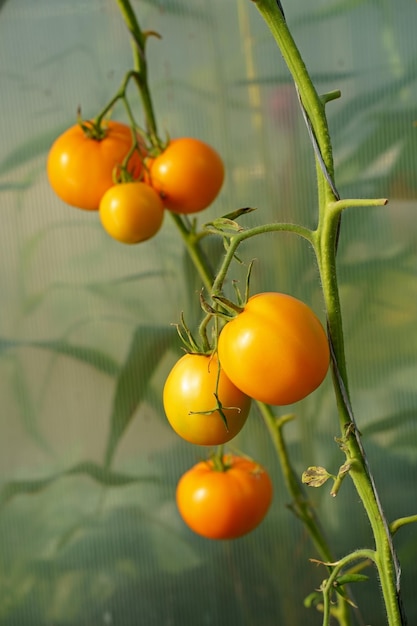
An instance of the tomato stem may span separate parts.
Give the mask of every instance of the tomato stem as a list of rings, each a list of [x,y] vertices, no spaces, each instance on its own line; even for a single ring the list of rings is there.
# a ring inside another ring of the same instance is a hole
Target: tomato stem
[[[334,558],[316,514],[315,510],[306,495],[298,477],[291,463],[283,432],[283,426],[295,418],[292,414],[276,417],[270,406],[257,401],[257,406],[265,423],[276,451],[287,490],[293,500],[289,507],[296,516],[300,519],[307,529],[317,551],[322,559],[327,562],[333,562]],[[341,626],[346,626],[350,624],[349,608],[344,599],[337,596],[337,609],[335,606],[335,616]]]
[[[214,277],[214,273],[204,253],[199,244],[199,239],[190,228],[188,228],[185,222],[180,215],[170,212],[172,218],[177,227],[190,257],[206,290],[211,294]]]
[[[215,453],[212,454],[211,459],[213,463],[213,468],[215,471],[224,472],[228,470],[229,464],[225,461],[224,452],[224,445],[219,445]]]
[[[151,94],[148,83],[148,68],[145,50],[146,44],[149,34],[141,30],[140,26],[129,0],[115,0],[118,5],[127,27],[132,37],[132,49],[134,61],[134,70],[131,74],[137,85],[145,115],[147,131],[152,146],[159,150],[162,149],[162,142],[158,136],[156,119]]]

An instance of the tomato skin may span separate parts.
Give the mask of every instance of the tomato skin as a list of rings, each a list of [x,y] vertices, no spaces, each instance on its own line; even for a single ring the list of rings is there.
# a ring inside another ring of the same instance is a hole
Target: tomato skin
[[[55,140],[48,155],[47,164],[47,173],[50,184],[55,193],[65,202],[70,205],[85,210],[98,210],[100,201],[107,189],[114,185],[113,174],[114,169],[123,162],[132,145],[132,136],[130,127],[119,122],[110,120],[102,127],[107,129],[104,138],[99,140],[86,136],[78,123],[68,129]],[[134,179],[140,178],[142,170],[142,161],[141,156],[136,150],[129,159],[128,170]]]
[[[228,430],[225,425],[219,411],[208,414],[189,414],[193,412],[208,412],[216,408],[215,394],[218,369],[218,362],[216,358],[200,354],[186,354],[178,360],[170,372],[165,383],[163,393],[163,402],[166,415],[168,420],[175,432],[188,442],[196,444],[209,446],[222,444],[236,436],[243,426],[250,410],[251,399],[233,385],[224,373],[220,370],[218,389],[218,396],[227,420]]]
[[[103,227],[111,237],[123,243],[133,244],[145,241],[155,235],[162,225],[164,214],[164,208],[161,200],[156,192],[143,182],[131,182],[119,184],[109,188],[102,197],[99,208],[100,219]]]
[[[272,292],[257,294],[249,299],[242,313],[226,324],[220,334],[218,342],[218,355],[223,368],[232,382],[246,394],[259,401],[273,405],[287,405],[301,400],[317,388],[326,376],[330,357],[327,336],[319,320],[311,309],[303,302],[286,294]]]
[[[177,485],[176,500],[180,514],[186,524],[197,534],[210,539],[232,539],[240,537],[255,529],[264,518],[272,502],[273,490],[271,479],[266,471],[254,461],[242,457],[232,456],[225,459],[229,466],[225,471],[217,471],[214,467],[213,461],[203,461],[194,466],[182,476]]]
[[[197,139],[191,138],[179,138],[171,140],[166,149],[159,155],[149,161],[149,174],[151,183],[161,196],[166,208],[177,213],[187,214],[202,211],[212,203],[220,191],[224,180],[224,167],[221,157],[211,146]]]

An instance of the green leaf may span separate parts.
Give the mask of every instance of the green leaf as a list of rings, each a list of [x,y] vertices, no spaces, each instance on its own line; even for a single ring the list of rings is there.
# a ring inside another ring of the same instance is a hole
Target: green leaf
[[[411,409],[409,410],[405,410],[383,418],[376,420],[361,427],[361,431],[364,436],[368,437],[371,435],[383,433],[388,431],[397,430],[401,427],[407,424],[414,424],[417,417],[417,409]]]
[[[272,75],[247,79],[240,79],[232,83],[237,86],[258,85],[267,85],[290,84],[292,83],[292,79],[286,74],[280,76],[276,74]],[[314,84],[333,82],[347,80],[352,78],[356,75],[352,72],[330,72],[314,73],[311,74],[311,78]]]
[[[197,9],[188,2],[180,2],[177,0],[141,0],[150,5],[166,13],[169,13],[175,15],[179,15],[182,17],[198,18],[204,21],[208,21],[209,19],[207,12]]]
[[[139,326],[134,333],[128,355],[124,365],[121,370],[117,381],[112,410],[110,432],[107,444],[106,455],[106,465],[110,463],[119,441],[129,424],[137,408],[143,400],[151,378],[156,368],[176,334],[170,327]]]
[[[101,485],[107,487],[112,487],[125,486],[137,482],[158,480],[157,476],[136,476],[113,471],[106,467],[103,467],[91,461],[84,461],[66,470],[41,479],[33,480],[15,480],[7,482],[0,491],[0,508],[9,502],[13,497],[20,495],[32,495],[42,491],[54,482],[61,478],[73,475],[84,475],[89,477]]]
[[[90,365],[96,369],[111,376],[115,376],[118,372],[120,368],[116,361],[101,351],[90,347],[75,345],[62,340],[49,340],[45,341],[35,341],[26,343],[25,345],[45,349],[77,359],[85,363]]]
[[[257,210],[255,207],[243,207],[225,215],[221,216],[223,219],[230,220],[235,220],[242,215],[245,215],[254,211]]]
[[[0,353],[8,350],[27,347],[36,348],[47,350],[74,358],[92,366],[96,369],[111,376],[115,376],[118,372],[120,368],[118,364],[114,359],[97,349],[73,344],[69,343],[64,340],[47,340],[33,341],[11,340],[0,337]]]
[[[361,574],[357,574],[351,573],[353,574],[346,574],[341,576],[337,578],[335,582],[335,586],[341,586],[352,583],[357,582],[363,582],[369,580],[369,576]]]
[[[33,401],[31,389],[28,383],[25,369],[22,364],[24,361],[24,355],[21,360],[18,354],[14,353],[14,365],[12,381],[12,386],[17,405],[19,409],[20,418],[27,434],[31,437],[32,441],[48,454],[52,454],[52,449],[49,443],[43,434],[37,422],[37,418],[38,412]]]
[[[157,476],[151,476],[141,477],[114,471],[90,461],[86,461],[78,464],[66,471],[63,475],[77,475],[79,474],[88,476],[101,485],[108,487],[112,487],[125,486],[136,482],[149,481],[157,481]]]
[[[12,340],[1,337],[0,338],[0,353],[3,352],[7,352],[8,350],[13,349],[17,347],[21,347],[23,344],[23,342],[16,340]]]
[[[312,12],[303,12],[302,16],[293,22],[293,26],[296,25],[307,24],[310,26],[315,22],[322,22],[323,19],[330,19],[352,10],[370,0],[342,0],[342,1],[330,3],[316,9]]]
[[[42,155],[46,155],[54,140],[65,130],[60,126],[46,132],[33,136],[8,153],[0,162],[0,176],[4,175]]]
[[[204,225],[204,230],[211,233],[215,234],[230,233],[234,233],[242,231],[244,229],[238,223],[232,220],[226,218],[220,217],[222,218],[217,218],[211,222]]]

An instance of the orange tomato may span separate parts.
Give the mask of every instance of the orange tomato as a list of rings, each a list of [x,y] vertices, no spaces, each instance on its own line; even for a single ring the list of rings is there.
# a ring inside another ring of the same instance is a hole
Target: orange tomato
[[[287,405],[301,400],[317,388],[325,377],[328,369],[330,356],[327,336],[319,320],[311,309],[303,302],[289,295],[280,293],[262,293],[249,298],[242,312],[224,326],[218,340],[218,355],[222,368],[233,383],[246,394],[259,401],[273,405]]]
[[[53,144],[48,155],[47,164],[47,173],[50,184],[55,193],[67,204],[86,210],[98,210],[100,201],[105,192],[114,184],[113,174],[116,168],[122,164],[132,145],[132,135],[130,127],[119,122],[110,120],[102,124],[105,131],[104,137],[100,139],[95,139],[86,135],[79,124],[74,125],[57,138]],[[136,150],[129,160],[127,168],[133,179],[138,179],[142,171],[142,157]]]
[[[256,528],[264,518],[271,504],[273,492],[271,479],[265,469],[252,460],[236,456],[228,456],[223,459],[225,466],[224,472],[217,470],[212,460],[200,462],[182,476],[177,486],[176,499],[178,510],[185,523],[197,534],[210,539],[231,539],[241,537]]]
[[[176,433],[189,442],[200,445],[218,445],[228,441],[238,434],[246,420],[250,409],[251,399],[233,385],[223,371],[218,372],[218,363],[217,358],[199,354],[186,354],[175,364],[168,376],[164,386],[163,395],[163,402],[166,415],[169,422]],[[215,396],[216,390],[227,423],[227,427],[219,411],[215,410],[217,405]]]
[[[161,154],[149,161],[149,176],[151,184],[159,193],[164,203],[165,207],[173,212],[187,214],[201,211],[208,207],[214,200],[220,191],[224,178],[224,165],[218,153],[209,145],[197,139],[191,138],[180,138],[172,140]]]
[[[109,188],[102,197],[99,207],[100,220],[104,228],[111,237],[123,243],[132,244],[142,242],[154,236],[162,225],[164,214],[164,208],[161,200],[156,192],[143,182],[131,182],[116,185]]]

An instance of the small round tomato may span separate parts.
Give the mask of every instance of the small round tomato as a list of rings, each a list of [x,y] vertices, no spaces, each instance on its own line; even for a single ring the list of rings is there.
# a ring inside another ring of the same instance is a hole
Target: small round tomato
[[[224,460],[224,471],[217,470],[212,460],[198,463],[182,476],[177,486],[176,501],[181,516],[187,525],[196,533],[210,539],[231,539],[241,537],[256,528],[264,518],[271,504],[273,492],[271,479],[265,469],[255,462],[246,458],[228,455]]]
[[[289,295],[280,293],[261,293],[250,298],[241,313],[225,325],[220,334],[218,342],[218,355],[222,368],[233,383],[246,394],[259,401],[273,405],[287,405],[303,399],[319,386],[325,377],[329,366],[329,347],[326,334],[319,320],[311,309],[303,302]]]
[[[122,123],[110,120],[103,124],[104,137],[97,139],[93,138],[84,132],[79,123],[74,125],[57,138],[50,149],[47,162],[47,172],[50,184],[55,193],[67,204],[86,210],[97,210],[102,197],[107,190],[114,185],[113,174],[116,167],[121,165],[132,147],[132,135],[130,127]],[[144,156],[135,151],[129,159],[127,170],[134,179],[140,178],[142,170],[142,160]]]
[[[109,188],[102,197],[99,207],[100,220],[104,228],[111,237],[123,243],[132,244],[142,242],[154,236],[162,225],[164,214],[164,209],[161,199],[154,190],[143,182],[131,182],[119,184]]]
[[[224,443],[236,436],[243,426],[250,410],[251,399],[233,385],[222,370],[218,371],[218,362],[216,358],[200,354],[186,354],[176,363],[170,372],[165,383],[163,393],[163,402],[166,415],[169,422],[178,435],[191,443],[210,446]],[[217,408],[218,404],[215,396],[216,392],[227,424]]]
[[[187,214],[201,211],[208,207],[214,200],[220,191],[224,178],[224,165],[218,153],[209,145],[199,140],[192,138],[179,138],[171,141],[163,152],[155,158],[149,161],[149,173],[151,184],[158,192],[163,200],[165,207],[173,212]]]

